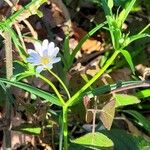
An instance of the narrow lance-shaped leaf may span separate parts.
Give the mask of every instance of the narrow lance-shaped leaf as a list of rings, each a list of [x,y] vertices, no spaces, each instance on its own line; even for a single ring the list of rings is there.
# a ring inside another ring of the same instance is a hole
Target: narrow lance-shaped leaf
[[[113,5],[113,4],[112,0],[109,0],[108,2],[105,0],[100,1],[102,2],[102,6],[105,12],[106,16],[112,16],[112,12],[111,9]]]
[[[146,119],[143,115],[136,111],[132,110],[123,110],[121,111],[126,113],[129,114],[137,120],[135,122],[147,131],[148,131],[149,134],[150,132],[150,121]]]
[[[41,131],[41,127],[37,124],[36,125],[34,124],[24,123],[20,125],[13,128],[12,130],[17,131],[28,134],[35,135],[40,135]]]
[[[39,89],[27,84],[19,82],[14,82],[1,78],[0,77],[0,82],[8,84],[19,88],[27,91],[40,97],[46,100],[47,101],[52,103],[53,104],[60,106],[62,106],[62,104],[58,98],[53,95],[49,93]]]
[[[98,25],[94,28],[82,38],[76,47],[73,51],[72,55],[71,53],[71,57],[69,63],[70,64],[72,64],[73,60],[74,60],[75,56],[80,49],[83,43],[97,31],[105,25],[106,25],[107,22],[106,21]]]
[[[125,46],[124,47],[128,45],[132,42],[142,38],[150,37],[150,34],[146,33],[141,33],[143,34],[139,34],[133,35],[127,38],[125,42]]]
[[[121,50],[120,52],[122,53],[129,65],[133,73],[135,74],[135,68],[133,64],[132,58],[130,54],[127,50]]]
[[[136,0],[131,0],[131,1],[127,6],[127,7],[123,9],[121,13],[120,12],[118,19],[117,17],[118,22],[118,26],[119,24],[120,28],[126,19],[128,15],[133,7],[134,3],[135,5]]]
[[[66,70],[70,68],[68,67],[72,64],[69,64],[69,60],[71,59],[71,57],[69,45],[69,36],[66,36],[63,47],[63,55],[62,59],[64,63]]]
[[[111,92],[111,91],[121,87],[128,87],[130,85],[136,85],[144,82],[142,81],[129,81],[121,82],[123,81],[119,81],[115,84],[106,85],[99,87],[95,88],[89,91],[82,93],[79,98],[83,98],[84,96],[88,96],[89,98],[93,98],[94,96],[106,93]],[[149,88],[150,86],[150,85],[148,86]]]

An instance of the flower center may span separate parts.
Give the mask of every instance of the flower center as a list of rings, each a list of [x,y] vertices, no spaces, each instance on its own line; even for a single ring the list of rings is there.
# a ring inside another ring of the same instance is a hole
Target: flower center
[[[49,63],[49,59],[46,57],[42,57],[41,59],[41,63],[45,65],[47,65]]]

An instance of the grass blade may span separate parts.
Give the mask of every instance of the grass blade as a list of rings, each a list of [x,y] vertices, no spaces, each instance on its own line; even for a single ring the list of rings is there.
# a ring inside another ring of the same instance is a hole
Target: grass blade
[[[52,103],[53,104],[60,106],[62,106],[62,104],[59,100],[58,98],[53,95],[49,93],[34,87],[25,83],[17,82],[13,82],[3,78],[0,78],[0,81],[1,83],[5,83],[19,88],[25,90],[38,96],[46,100],[47,101]]]

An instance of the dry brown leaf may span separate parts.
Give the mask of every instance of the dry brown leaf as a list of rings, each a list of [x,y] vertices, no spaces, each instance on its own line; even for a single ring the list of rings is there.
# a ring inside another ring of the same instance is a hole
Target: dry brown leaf
[[[141,74],[141,77],[139,77],[143,80],[146,80],[150,75],[150,67],[146,67],[146,66],[142,64],[138,64],[136,67],[137,71]]]
[[[99,51],[102,50],[102,46],[101,42],[97,40],[92,37],[91,37],[85,41],[82,46],[81,49],[84,53],[88,53],[89,54],[95,51]],[[87,33],[86,31],[81,28],[77,27],[74,23],[73,26],[73,33],[74,31],[73,35],[77,41],[80,41]]]
[[[52,10],[51,8],[52,15],[54,19],[56,25],[58,26],[62,25],[65,21],[65,18],[61,9],[54,3],[52,3]]]
[[[6,15],[7,17],[8,12],[10,12],[10,7],[8,6],[4,6],[0,8],[0,20],[2,20]]]
[[[128,68],[122,68],[124,69],[119,69],[112,72],[110,75],[114,81],[115,82],[119,80],[125,80],[126,81],[131,79],[130,74],[131,76],[131,70]]]
[[[135,125],[124,116],[125,122],[127,123],[129,131],[134,135],[139,136],[145,137],[144,138],[144,139],[150,141],[150,137],[145,134],[139,130],[136,126],[133,126]]]
[[[61,26],[61,28],[65,34],[70,34],[72,31],[72,25],[69,12],[68,11],[68,10],[62,1],[63,0],[49,0],[51,3],[52,8],[51,10],[54,21],[56,26]]]

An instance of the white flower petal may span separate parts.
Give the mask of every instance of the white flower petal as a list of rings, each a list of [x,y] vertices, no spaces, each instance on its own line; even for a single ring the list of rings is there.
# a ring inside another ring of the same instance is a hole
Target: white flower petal
[[[48,50],[46,48],[43,52],[42,56],[47,57],[48,57]]]
[[[39,53],[38,53],[35,51],[31,49],[29,49],[28,52],[29,53],[29,57],[27,58],[27,62],[29,62],[33,64],[39,64],[40,62],[40,57]]]
[[[49,42],[46,38],[42,43],[42,50],[48,49]]]
[[[48,53],[49,51],[48,55],[51,56],[53,55],[50,55],[54,52],[55,44],[52,42],[50,42],[48,46]]]
[[[42,47],[41,43],[36,41],[34,44],[35,49],[42,57]]]
[[[44,66],[39,66],[36,68],[36,72],[40,73],[44,68]]]
[[[53,50],[49,51],[49,56],[54,57],[56,57],[57,53],[58,55],[59,49],[58,47],[55,47]]]
[[[53,64],[58,62],[62,59],[60,57],[56,57],[52,59],[51,62]]]
[[[51,69],[53,68],[53,64],[51,63],[50,63],[46,65],[46,68]]]
[[[28,54],[34,53],[38,53],[36,51],[32,49],[29,49],[27,50]]]
[[[41,64],[40,59],[41,58],[34,59],[36,58],[30,57],[27,58],[27,62],[28,62],[34,65],[34,66],[39,65]]]
[[[48,50],[53,49],[54,49],[55,45],[54,42],[50,42],[48,45]]]
[[[30,57],[32,57],[36,59],[37,58],[41,56],[36,52],[34,51],[30,51],[29,54]]]
[[[54,46],[56,45],[52,42],[49,43],[47,39],[45,39],[42,43],[41,45],[39,42],[35,42],[34,47],[35,45],[35,51],[31,49],[28,50],[29,56],[27,59],[27,62],[31,63],[32,65],[37,66],[36,70],[39,74],[44,68],[46,68],[52,69],[53,68],[53,64],[58,62],[62,59],[60,57],[56,57],[59,51],[59,48]]]

